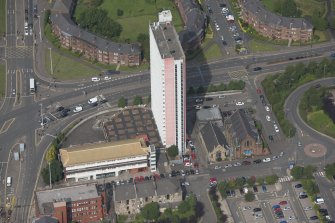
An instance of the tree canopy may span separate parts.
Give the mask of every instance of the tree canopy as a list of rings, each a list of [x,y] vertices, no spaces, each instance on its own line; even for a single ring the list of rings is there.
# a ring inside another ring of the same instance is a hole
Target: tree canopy
[[[63,179],[63,173],[62,164],[57,160],[52,160],[50,163],[51,181],[53,183],[54,183]],[[42,175],[43,180],[45,184],[49,184],[49,167],[48,165],[44,168],[43,168],[41,173]]]
[[[123,97],[121,97],[118,101],[118,107],[121,108],[125,108],[123,107],[127,106],[127,100]]]
[[[160,214],[159,208],[159,204],[157,202],[153,202],[145,205],[141,211],[141,215],[142,215],[144,219],[149,220],[157,220]]]
[[[133,101],[133,105],[138,105],[143,104],[143,101],[141,96],[135,96]]]
[[[301,12],[298,8],[294,0],[278,0],[274,1],[274,11],[282,15],[282,16],[289,17],[301,17]]]
[[[175,145],[173,145],[167,148],[167,153],[169,157],[173,158],[177,156],[178,154],[178,147]]]
[[[86,10],[82,12],[76,20],[77,24],[81,27],[93,33],[95,33],[105,38],[112,39],[114,39],[119,36],[122,30],[122,26],[120,24],[108,17],[108,15],[107,11],[97,8],[87,8]]]

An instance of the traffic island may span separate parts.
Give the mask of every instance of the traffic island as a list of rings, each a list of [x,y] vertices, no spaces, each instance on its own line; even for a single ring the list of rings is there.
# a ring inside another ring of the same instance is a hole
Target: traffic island
[[[324,145],[315,143],[311,144],[309,144],[304,147],[304,152],[307,156],[315,158],[318,158],[323,156],[327,153],[327,149]]]

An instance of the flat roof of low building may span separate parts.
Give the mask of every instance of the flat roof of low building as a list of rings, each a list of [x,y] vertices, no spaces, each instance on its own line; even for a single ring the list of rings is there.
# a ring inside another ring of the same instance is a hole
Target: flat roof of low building
[[[69,147],[60,149],[60,154],[63,165],[65,167],[81,164],[98,162],[99,161],[105,161],[118,159],[130,157],[142,156],[146,156],[148,153],[148,149],[145,143],[142,139],[131,139],[108,143],[99,143],[87,144]]]
[[[209,121],[222,120],[222,116],[219,108],[217,107],[212,107],[214,108],[204,109],[200,109],[196,114],[197,120],[202,121]]]
[[[69,187],[65,187],[56,189],[49,190],[39,191],[36,192],[36,197],[40,213],[45,214],[50,213],[50,208],[52,209],[54,203],[61,202],[77,201],[91,199],[99,197],[95,184],[88,184],[90,185],[84,184],[86,185],[81,185]],[[47,210],[45,210],[45,206]]]

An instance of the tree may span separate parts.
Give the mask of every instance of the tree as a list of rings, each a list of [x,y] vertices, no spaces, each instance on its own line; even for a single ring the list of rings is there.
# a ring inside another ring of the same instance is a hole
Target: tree
[[[306,191],[308,195],[313,196],[317,194],[318,192],[319,194],[319,189],[317,184],[316,184],[314,180],[308,179],[306,180],[302,180],[301,182],[305,191]]]
[[[330,181],[335,174],[335,163],[332,164],[327,164],[325,168],[325,172],[326,176]]]
[[[247,191],[249,192],[245,194],[245,201],[250,202],[254,201],[255,199],[255,194],[250,191]]]
[[[127,106],[127,100],[123,97],[121,97],[118,102],[118,106],[119,108],[123,108]]]
[[[133,105],[138,105],[143,104],[143,101],[141,96],[135,96],[133,101]]]
[[[250,187],[254,186],[256,181],[256,177],[252,176],[248,178],[247,181],[248,186]]]
[[[123,10],[119,9],[117,9],[117,16],[123,16],[124,13]]]
[[[49,148],[46,155],[46,159],[49,163],[50,162],[56,159],[57,155],[57,151],[55,145],[52,144]]]
[[[157,220],[160,214],[159,208],[159,204],[157,202],[153,202],[145,205],[141,211],[141,215],[142,215],[144,219],[149,220]]]
[[[236,178],[235,182],[236,186],[236,187],[240,188],[244,186],[246,182],[244,178]]]
[[[50,163],[51,181],[53,183],[54,183],[63,179],[63,173],[62,164],[57,160],[52,160]],[[43,180],[45,184],[49,185],[49,165],[48,165],[44,168],[43,168],[41,173],[42,175]]]
[[[294,166],[291,170],[291,174],[295,180],[302,179],[304,175],[304,168],[300,166]]]
[[[150,61],[149,43],[149,36],[147,34],[141,33],[137,36],[137,40],[141,45],[142,53],[143,53],[142,57],[146,59],[148,61]]]
[[[174,213],[172,209],[170,208],[166,208],[168,209],[165,209],[164,213],[160,215],[160,217],[158,219],[158,223],[181,223],[181,221],[178,215]]]
[[[171,146],[167,148],[167,153],[169,157],[173,158],[177,156],[178,154],[178,147],[174,145]]]
[[[256,178],[258,179],[256,180],[258,185],[260,185],[264,184],[264,178],[262,177],[258,177],[260,178]]]
[[[274,183],[278,182],[278,176],[276,174],[272,174],[274,175],[266,176],[265,179],[266,184],[271,185],[272,184],[276,184]]]

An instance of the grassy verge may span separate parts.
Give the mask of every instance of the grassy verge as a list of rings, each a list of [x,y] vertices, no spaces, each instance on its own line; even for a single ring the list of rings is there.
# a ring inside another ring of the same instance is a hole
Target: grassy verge
[[[0,96],[2,99],[5,95],[6,81],[6,71],[5,64],[0,64]]]
[[[97,74],[97,70],[94,69],[81,63],[79,63],[57,52],[53,51],[51,51],[51,58],[50,59],[50,53],[49,49],[45,49],[45,63],[46,69],[49,73],[50,75],[58,80],[67,80],[74,79],[85,78],[98,75]],[[52,64],[53,71],[53,75],[51,75],[51,62]],[[52,57],[52,62],[50,61]]]
[[[6,0],[0,0],[0,35],[2,36],[6,31],[6,14],[7,16],[6,9]]]
[[[278,47],[275,45],[262,42],[260,42],[256,40],[255,41],[254,39],[249,42],[251,51],[256,52],[274,51],[278,50]]]
[[[323,110],[318,110],[320,111],[313,112],[308,114],[307,117],[307,123],[314,129],[318,131],[328,135],[332,137],[335,137],[335,126],[332,121],[330,117],[326,114],[325,114]]]

